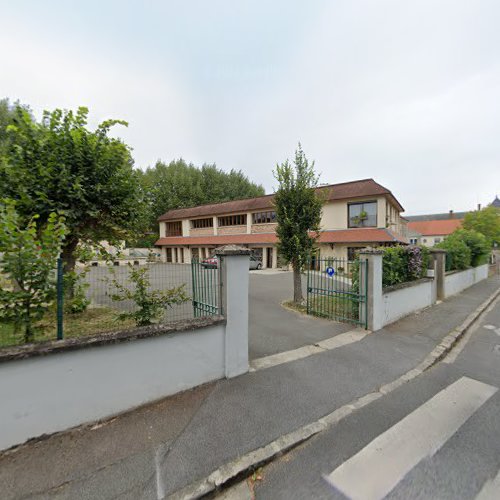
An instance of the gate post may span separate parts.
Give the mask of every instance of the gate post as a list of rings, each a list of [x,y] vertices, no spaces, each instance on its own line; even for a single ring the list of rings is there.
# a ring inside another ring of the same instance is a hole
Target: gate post
[[[248,340],[249,320],[249,258],[251,253],[249,249],[232,245],[216,248],[215,254],[219,257],[221,269],[222,301],[223,314],[226,318],[225,341],[225,377],[230,378],[247,372],[249,368]]]
[[[374,331],[381,329],[383,326],[383,307],[382,284],[382,259],[383,251],[379,250],[371,250],[367,249],[359,252],[360,264],[360,268],[365,270],[360,272],[360,293],[365,293],[366,306],[360,315],[360,319],[364,320],[369,330]]]
[[[445,296],[444,284],[445,280],[446,262],[446,250],[433,248],[430,250],[430,254],[433,261],[434,266],[434,278],[436,289],[436,296],[437,300],[444,300]]]

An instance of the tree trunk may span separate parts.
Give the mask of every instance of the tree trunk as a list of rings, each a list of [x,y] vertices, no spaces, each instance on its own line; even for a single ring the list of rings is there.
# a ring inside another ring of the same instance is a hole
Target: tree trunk
[[[78,239],[74,238],[71,238],[66,241],[66,243],[62,249],[61,256],[63,263],[63,272],[65,275],[74,271],[76,265],[76,261],[75,252],[78,245]],[[67,284],[69,288],[65,290],[65,296],[69,299],[73,299],[74,295],[74,284],[73,280],[68,280]]]
[[[300,267],[293,263],[293,276],[294,292],[294,296],[293,300],[295,304],[302,304],[303,300],[302,287],[301,272]]]

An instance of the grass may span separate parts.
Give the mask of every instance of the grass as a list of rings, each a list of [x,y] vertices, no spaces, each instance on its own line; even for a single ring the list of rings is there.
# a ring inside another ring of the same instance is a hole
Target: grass
[[[64,319],[64,338],[71,338],[103,333],[119,329],[131,328],[135,326],[135,322],[129,319],[122,321],[116,319],[117,315],[116,311],[110,308],[88,308],[85,312],[77,314],[65,314]],[[36,324],[35,342],[42,342],[56,339],[56,317],[54,313],[46,315],[41,321]],[[24,344],[23,332],[16,333],[12,324],[0,323],[0,348]]]
[[[310,314],[315,316],[334,320],[343,318],[357,321],[359,317],[358,305],[351,300],[328,296],[315,296],[310,298],[309,305]],[[295,304],[292,300],[283,302],[284,307],[294,310],[302,314],[307,314],[307,306],[304,304]]]

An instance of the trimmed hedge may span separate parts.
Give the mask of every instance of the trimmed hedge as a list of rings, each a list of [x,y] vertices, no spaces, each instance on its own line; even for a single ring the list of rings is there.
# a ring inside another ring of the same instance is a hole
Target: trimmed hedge
[[[383,287],[386,287],[401,283],[417,280],[425,276],[428,268],[429,258],[429,250],[427,247],[413,246],[395,246],[393,247],[382,247],[383,252],[383,272],[382,281]]]
[[[486,237],[477,231],[471,230],[459,229],[445,238],[445,239],[435,247],[446,250],[447,254],[446,261],[446,271],[457,270],[464,270],[471,266],[475,267],[487,263],[490,250]]]

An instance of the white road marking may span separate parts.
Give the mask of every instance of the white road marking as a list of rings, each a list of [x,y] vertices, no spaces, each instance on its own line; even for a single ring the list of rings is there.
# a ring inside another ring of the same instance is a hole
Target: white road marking
[[[497,500],[500,496],[500,469],[495,478],[486,482],[481,490],[475,500]]]
[[[250,362],[250,372],[273,367],[285,363],[298,360],[307,357],[311,355],[320,353],[326,350],[331,350],[362,340],[369,332],[366,330],[356,329],[319,342],[317,344],[307,345],[300,348],[256,359]]]
[[[155,451],[155,465],[157,497],[158,500],[164,499],[165,495],[165,490],[162,478],[161,467],[165,454],[165,450],[164,445],[160,445]]]
[[[352,500],[377,500],[386,496],[403,478],[408,472],[424,458],[435,454],[443,445],[498,389],[494,387],[466,377],[462,377],[422,405],[375,439],[359,452],[341,465],[326,478],[329,483]]]
[[[495,325],[493,325],[487,324],[489,325],[484,325],[483,328],[490,330],[495,330],[496,326],[495,328]]]

